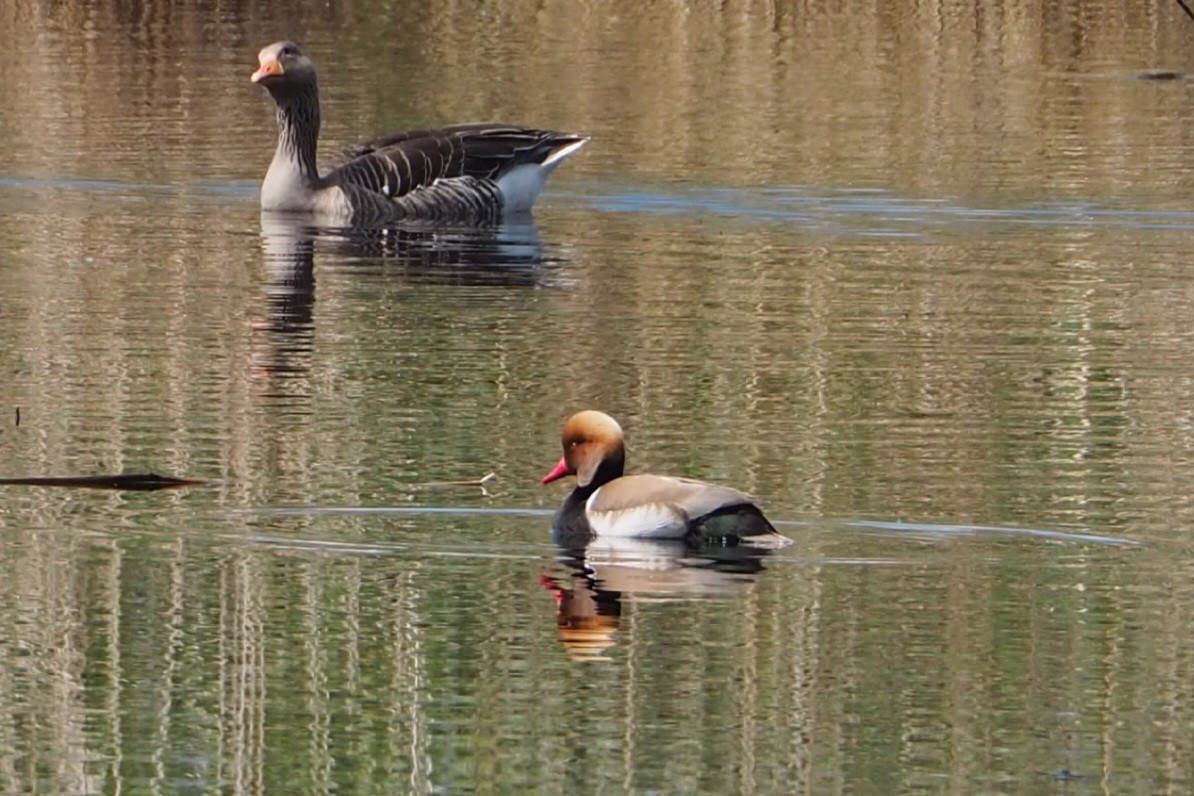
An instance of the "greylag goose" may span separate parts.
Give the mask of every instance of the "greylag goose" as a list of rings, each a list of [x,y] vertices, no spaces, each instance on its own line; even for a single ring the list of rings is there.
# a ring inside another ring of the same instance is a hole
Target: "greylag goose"
[[[432,130],[408,131],[362,143],[345,153],[345,163],[321,176],[315,164],[320,115],[317,75],[312,61],[293,42],[274,42],[260,51],[252,81],[265,87],[277,104],[278,146],[261,188],[262,210],[307,214],[332,223],[357,224],[406,218],[484,224],[529,211],[548,175],[567,157],[585,145],[587,137],[497,123],[463,124]]]
[[[562,434],[563,456],[554,469],[541,479],[544,485],[569,475],[576,475],[576,486],[554,516],[554,531],[566,537],[626,537],[734,542],[745,541],[779,547],[790,541],[778,534],[751,497],[735,489],[688,478],[654,475],[624,475],[625,449],[623,430],[610,415],[589,409],[573,415],[566,422]]]

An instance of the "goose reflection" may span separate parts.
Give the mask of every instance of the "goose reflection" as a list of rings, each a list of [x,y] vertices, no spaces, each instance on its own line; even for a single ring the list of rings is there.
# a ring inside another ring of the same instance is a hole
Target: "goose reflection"
[[[505,223],[481,227],[421,224],[415,222],[379,227],[314,227],[297,216],[265,212],[261,217],[264,255],[273,272],[287,273],[311,267],[316,246],[327,259],[339,266],[355,268],[379,267],[412,281],[442,284],[513,286],[537,286],[562,264],[561,258],[546,255],[538,227],[531,216],[517,216]]]
[[[253,370],[267,379],[302,377],[309,371],[315,322],[316,280],[314,265],[316,252],[334,267],[376,271],[408,281],[465,286],[532,287],[542,286],[564,262],[559,256],[546,256],[537,225],[529,216],[518,217],[507,223],[485,227],[460,227],[411,224],[371,228],[332,228],[315,226],[294,215],[265,212],[261,215],[262,252],[267,275],[261,312],[252,320],[256,335]]]
[[[558,537],[560,571],[540,575],[540,586],[552,593],[556,603],[556,619],[560,640],[571,658],[578,660],[605,660],[605,652],[618,643],[617,634],[625,602],[672,599],[713,598],[732,599],[740,595],[764,568],[763,560],[774,553],[776,548],[743,544],[734,545],[694,544],[679,540],[659,540],[624,538],[609,539],[595,538],[584,545]]]
[[[281,385],[303,377],[310,371],[314,332],[315,279],[314,272],[315,237],[311,230],[301,225],[262,215],[262,249],[266,275],[260,311],[254,313],[251,323],[253,330],[251,371],[260,391],[270,394],[290,391]]]

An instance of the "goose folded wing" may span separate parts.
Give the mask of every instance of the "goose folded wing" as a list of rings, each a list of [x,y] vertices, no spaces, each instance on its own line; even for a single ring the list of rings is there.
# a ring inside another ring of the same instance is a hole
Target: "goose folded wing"
[[[550,131],[538,130],[501,125],[465,125],[460,131],[464,155],[463,169],[465,174],[486,179],[494,179],[507,168],[519,163],[543,163],[555,150],[563,145],[580,139]]]
[[[344,163],[328,175],[328,179],[338,184],[356,186],[394,199],[442,179],[468,177],[490,180],[496,179],[505,169],[517,163],[540,163],[561,145],[576,139],[551,132],[504,125],[466,124],[434,130],[414,130],[364,142],[343,153],[339,161]]]
[[[419,135],[417,131],[357,146],[346,154],[346,162],[326,176],[330,183],[345,186],[351,186],[379,194],[391,199],[403,196],[419,188],[428,186],[438,180],[462,176],[464,159],[460,145],[449,136]]]

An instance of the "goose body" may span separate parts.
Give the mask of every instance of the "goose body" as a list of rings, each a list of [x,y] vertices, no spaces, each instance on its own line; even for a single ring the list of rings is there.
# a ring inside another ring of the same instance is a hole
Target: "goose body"
[[[266,88],[277,105],[278,139],[276,151],[261,187],[262,210],[309,215],[333,223],[357,224],[402,219],[489,224],[508,216],[528,213],[550,173],[567,157],[588,143],[586,137],[499,123],[462,124],[431,130],[413,130],[364,142],[345,152],[339,166],[321,175],[315,161],[320,122],[318,82],[314,65],[293,42],[277,42],[260,50],[258,67],[250,79]]]
[[[732,488],[689,478],[647,474],[624,475],[625,449],[623,431],[614,419],[603,413],[589,410],[574,415],[566,422],[562,436],[564,455],[554,469],[541,480],[544,484],[575,474],[578,483],[554,516],[554,529],[564,537],[601,538],[686,539],[692,541],[746,541],[774,546],[786,544],[788,540],[777,533],[751,496]]]

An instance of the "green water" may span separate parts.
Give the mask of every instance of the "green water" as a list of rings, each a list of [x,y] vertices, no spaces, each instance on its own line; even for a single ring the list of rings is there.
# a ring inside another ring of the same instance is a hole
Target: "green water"
[[[0,486],[0,791],[8,793],[1185,793],[1194,780],[1191,722],[1194,525],[1194,292],[1188,271],[1194,180],[1189,81],[1139,79],[1144,70],[1194,68],[1194,25],[1168,2],[891,6],[526,3],[57,3],[9,0],[0,22],[0,477],[156,472],[206,480],[200,487],[145,493]],[[485,231],[404,229],[381,237],[319,233],[260,219],[254,190],[273,152],[272,108],[249,78],[259,46],[286,35],[300,39],[320,67],[328,148],[409,126],[495,118],[588,133],[594,141],[553,176],[532,225]],[[587,406],[611,412],[628,431],[630,469],[709,478],[753,492],[793,545],[760,557],[634,544],[563,552],[550,539],[550,515],[566,490],[538,484],[557,459],[562,419]]]

